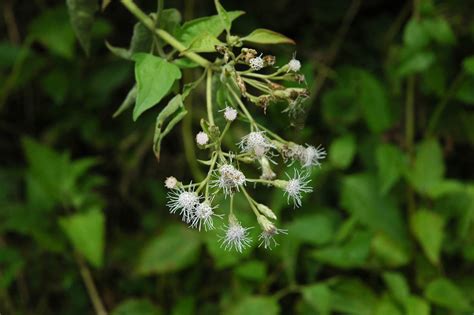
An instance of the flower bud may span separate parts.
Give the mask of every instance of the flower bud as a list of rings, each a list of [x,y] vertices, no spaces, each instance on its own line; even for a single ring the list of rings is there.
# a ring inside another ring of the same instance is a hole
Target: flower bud
[[[274,234],[274,231],[276,231],[276,229],[275,225],[264,216],[263,215],[259,215],[257,218],[257,220],[263,231],[269,234]]]
[[[258,211],[265,216],[270,219],[275,220],[277,219],[277,217],[273,211],[267,206],[263,204],[258,203],[257,206]]]

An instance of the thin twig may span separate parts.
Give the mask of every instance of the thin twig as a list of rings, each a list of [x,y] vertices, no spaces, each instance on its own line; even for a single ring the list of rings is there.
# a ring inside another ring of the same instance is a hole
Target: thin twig
[[[90,271],[87,265],[84,260],[79,254],[75,254],[75,259],[79,267],[80,273],[84,283],[89,296],[93,305],[96,315],[107,315],[107,312],[99,295],[92,276]]]

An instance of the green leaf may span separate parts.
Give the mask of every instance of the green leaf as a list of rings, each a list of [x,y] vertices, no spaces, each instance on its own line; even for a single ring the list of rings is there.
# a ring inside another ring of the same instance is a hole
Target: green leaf
[[[303,287],[302,290],[303,299],[310,305],[321,315],[329,315],[331,311],[331,292],[329,288],[326,284],[314,284],[307,286]]]
[[[436,305],[444,307],[452,310],[465,311],[472,311],[472,307],[469,301],[461,290],[452,282],[448,279],[444,278],[439,278],[429,283],[425,289],[424,294],[427,299]]]
[[[394,272],[386,272],[382,274],[385,283],[394,299],[401,305],[405,305],[409,299],[410,293],[410,289],[408,284],[406,280],[402,274]]]
[[[399,65],[397,66],[396,73],[399,77],[405,77],[409,75],[422,72],[426,70],[434,63],[436,59],[435,54],[431,51],[405,51],[401,56]]]
[[[293,40],[281,34],[267,29],[260,28],[255,30],[252,33],[240,39],[243,41],[260,44],[296,44]]]
[[[425,47],[429,43],[430,39],[429,35],[427,31],[423,26],[419,20],[413,17],[406,25],[404,31],[403,38],[405,45],[414,48],[420,48]]]
[[[231,24],[232,22],[226,10],[224,9],[219,0],[214,0],[215,6],[222,24],[224,28],[227,32],[230,32]]]
[[[415,160],[413,168],[408,172],[407,177],[417,191],[422,194],[430,196],[433,190],[439,185],[443,178],[444,174],[444,166],[442,152],[441,148],[435,139],[429,139],[422,142],[417,148]]]
[[[386,234],[382,233],[378,233],[372,240],[372,249],[375,255],[385,266],[392,267],[397,267],[405,265],[409,262],[411,258],[410,253],[410,249],[403,243],[394,240]]]
[[[348,135],[343,136],[333,140],[329,149],[329,156],[331,164],[337,168],[342,169],[346,169],[351,164],[353,159],[356,152],[356,143],[355,139],[352,135],[348,134]]]
[[[385,295],[380,299],[378,301],[375,307],[374,315],[404,315],[397,307],[389,297]]]
[[[279,314],[280,310],[277,300],[275,298],[263,296],[249,296],[240,301],[234,301],[231,306],[226,313],[230,315],[275,315]]]
[[[163,312],[152,303],[148,300],[144,299],[129,299],[119,304],[112,312],[111,315],[161,315]]]
[[[161,16],[161,20],[159,23],[160,28],[163,29],[169,33],[174,36],[179,28],[179,24],[180,24],[182,19],[181,14],[178,10],[173,8],[168,8],[170,9],[164,9],[162,12]]]
[[[368,231],[359,231],[354,233],[350,240],[346,243],[340,246],[339,245],[335,245],[320,249],[313,250],[310,255],[317,260],[336,267],[347,269],[364,266],[370,250],[370,244],[372,236]]]
[[[95,18],[94,15],[99,10],[99,6],[97,0],[66,0],[68,8],[71,23],[77,37],[80,43],[87,55],[89,54],[90,50],[90,45],[91,33]]]
[[[172,98],[169,102],[161,111],[157,117],[156,121],[155,128],[153,143],[153,150],[157,159],[160,160],[161,143],[163,139],[174,127],[178,122],[182,120],[187,113],[184,107],[182,96],[179,94]],[[171,116],[171,118],[166,126],[163,131],[164,124]]]
[[[367,125],[372,132],[379,133],[390,127],[392,122],[392,117],[386,91],[384,86],[377,78],[367,71],[361,70],[358,73],[358,79],[357,83],[358,91],[358,95],[356,101],[362,110]]]
[[[474,56],[472,56],[465,58],[463,61],[463,65],[464,71],[465,71],[471,75],[474,75]]]
[[[418,210],[410,216],[410,226],[413,234],[420,244],[423,250],[430,262],[436,265],[439,265],[441,248],[444,235],[443,226],[444,228],[444,221],[441,216],[433,212],[426,210]]]
[[[29,27],[29,34],[48,49],[51,53],[67,59],[72,59],[74,56],[74,33],[68,19],[64,7],[58,7],[56,8],[47,10],[33,20]]]
[[[376,232],[384,232],[392,239],[403,246],[407,240],[407,232],[399,210],[393,200],[389,197],[381,194],[375,177],[369,174],[360,174],[348,176],[343,181],[341,201],[343,207],[356,217],[362,224],[366,225]]]
[[[183,269],[191,265],[197,260],[201,243],[198,233],[181,226],[169,226],[163,233],[146,244],[139,258],[136,270],[140,274],[144,275],[169,273]]]
[[[96,267],[102,267],[104,247],[105,221],[102,211],[97,208],[93,208],[85,213],[78,213],[65,217],[59,218],[59,223],[62,228],[77,251],[83,255],[90,263]]]
[[[409,296],[407,300],[405,305],[406,313],[408,315],[430,315],[431,313],[430,309],[430,305],[423,299],[416,296]]]
[[[151,108],[161,101],[161,100],[170,90],[175,80],[181,78],[181,71],[177,66],[159,57],[143,53],[134,54],[135,66],[135,75],[137,83],[137,98],[133,113],[133,117],[134,121],[145,111]]]
[[[325,244],[329,242],[333,239],[335,232],[335,222],[329,215],[325,214],[314,214],[310,215],[302,216],[297,218],[288,225],[287,224],[288,233],[288,237],[312,244],[319,245]]]
[[[2,271],[2,275],[0,278],[0,289],[4,290],[8,288],[17,278],[23,268],[24,268],[25,262],[20,253],[16,250],[12,248],[6,247],[3,243],[0,249],[0,267]]]
[[[217,15],[213,15],[215,16],[204,17],[192,20],[187,22],[183,24],[181,28],[177,33],[177,38],[186,46],[187,46],[203,33],[206,32],[216,37],[218,37],[225,29],[221,21],[221,18]],[[231,22],[240,16],[245,13],[242,11],[231,11],[227,12],[229,19]]]
[[[340,312],[344,314],[358,315],[373,314],[377,299],[373,291],[358,279],[348,278],[344,278],[338,281],[337,284],[331,287],[332,297],[331,295],[332,310]]]
[[[153,39],[152,33],[142,22],[137,22],[134,26],[133,30],[133,34],[131,39],[129,48],[130,58],[135,54],[140,53],[148,53],[150,52]]]
[[[259,282],[265,280],[267,273],[267,269],[266,265],[262,262],[257,260],[250,260],[252,261],[245,262],[238,265],[234,270],[235,274],[245,279]]]
[[[380,184],[380,191],[385,195],[399,179],[405,171],[407,163],[407,159],[404,153],[397,147],[393,145],[389,144],[382,144],[376,148],[376,160],[378,171],[378,180]]]
[[[443,17],[439,17],[435,18],[422,19],[421,23],[422,26],[433,40],[440,44],[445,45],[450,45],[455,44],[456,38],[452,29],[448,22]]]
[[[201,35],[197,37],[196,38],[189,46],[186,50],[187,51],[200,52],[215,52],[215,46],[218,45],[222,45],[223,43],[214,36],[207,32],[206,32]]]
[[[117,110],[114,112],[113,117],[114,118],[121,114],[135,103],[137,95],[137,88],[136,83],[129,91],[126,97]]]

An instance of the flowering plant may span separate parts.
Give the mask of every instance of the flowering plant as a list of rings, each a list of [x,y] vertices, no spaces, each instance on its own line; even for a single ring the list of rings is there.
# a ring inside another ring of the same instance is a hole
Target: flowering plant
[[[170,191],[168,195],[168,205],[170,213],[179,215],[184,222],[193,228],[209,230],[214,228],[214,219],[226,217],[228,223],[221,239],[222,246],[227,249],[234,249],[240,252],[251,243],[248,232],[250,228],[242,226],[233,205],[234,195],[238,193],[243,194],[261,229],[259,237],[260,246],[268,248],[276,244],[275,235],[287,233],[275,225],[276,215],[269,207],[257,201],[250,193],[248,184],[271,186],[281,189],[294,208],[301,206],[303,194],[311,192],[309,173],[313,166],[319,166],[326,153],[322,146],[300,145],[283,138],[257,121],[248,105],[254,105],[264,113],[276,103],[285,103],[285,111],[291,118],[303,110],[303,102],[310,95],[305,87],[286,87],[285,82],[305,83],[305,78],[300,72],[301,64],[295,55],[282,66],[276,66],[276,56],[266,55],[246,46],[250,44],[294,44],[293,40],[281,34],[265,29],[257,29],[242,38],[231,33],[232,21],[244,13],[239,11],[228,12],[215,0],[215,4],[218,15],[193,20],[180,25],[180,13],[173,9],[163,9],[161,1],[157,14],[146,15],[130,0],[121,1],[141,22],[136,26],[130,49],[108,46],[111,51],[118,55],[135,61],[136,84],[116,113],[116,116],[134,104],[133,115],[134,121],[145,111],[155,106],[169,94],[176,82],[181,79],[181,69],[200,67],[204,69],[201,76],[192,83],[184,84],[157,116],[153,149],[158,160],[162,140],[187,113],[184,103],[185,99],[205,80],[207,118],[201,118],[200,129],[195,138],[196,144],[201,150],[208,150],[208,159],[198,161],[208,168],[206,178],[196,183],[184,183],[172,176],[166,179],[165,185]],[[249,132],[237,144],[236,153],[223,144],[225,139],[235,123],[245,124]],[[271,166],[280,162],[292,164],[296,162],[301,170],[296,169],[285,179],[278,179]],[[254,165],[262,171],[259,178],[249,178],[241,167],[246,164]],[[230,204],[229,213],[220,213],[216,201],[220,195]],[[140,35],[147,34],[154,39],[150,47],[139,48]],[[218,56],[211,62],[198,53],[214,53]],[[218,38],[225,31],[225,42]]]

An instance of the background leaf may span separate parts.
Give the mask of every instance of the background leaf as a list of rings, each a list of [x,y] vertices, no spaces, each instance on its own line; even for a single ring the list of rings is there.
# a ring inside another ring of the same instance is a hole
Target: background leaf
[[[293,40],[279,33],[266,29],[259,28],[255,30],[248,35],[242,38],[242,41],[261,44],[296,44]]]
[[[444,223],[443,218],[435,213],[427,210],[417,210],[410,218],[411,229],[415,237],[419,242],[428,258],[433,264],[438,265],[440,261],[440,254],[442,243],[444,236],[444,230],[443,232]]]
[[[90,46],[91,34],[92,29],[95,19],[94,14],[98,11],[99,7],[97,1],[93,0],[66,0],[67,5],[72,26],[78,39],[86,54],[89,54],[90,50]]]

